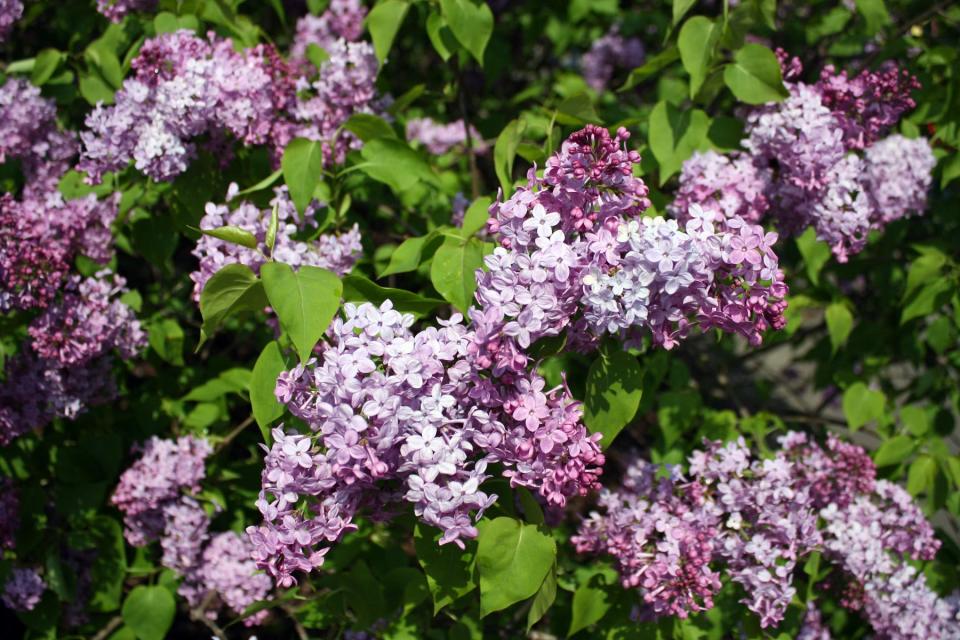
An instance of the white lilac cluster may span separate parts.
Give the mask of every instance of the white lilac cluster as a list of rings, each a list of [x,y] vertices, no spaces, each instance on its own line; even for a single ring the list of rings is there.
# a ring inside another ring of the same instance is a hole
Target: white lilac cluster
[[[787,289],[772,246],[778,237],[738,217],[714,228],[712,214],[695,207],[696,215],[681,228],[677,221],[642,217],[649,204],[646,185],[632,172],[640,156],[623,148],[629,135],[624,129],[614,138],[603,128],[590,126],[571,135],[549,160],[542,179],[534,175],[507,200],[493,204],[488,229],[498,237],[500,246],[485,259],[486,271],[477,271],[479,308],[471,315],[478,338],[478,357],[496,372],[523,368],[528,363],[524,351],[537,340],[566,333],[569,344],[582,348],[592,346],[605,333],[617,334],[632,342],[649,333],[655,343],[670,349],[695,326],[714,327],[746,336],[755,345],[768,327],[782,328]]]
[[[731,443],[706,442],[706,448],[692,453],[687,471],[671,466],[664,475],[660,466],[640,460],[629,466],[619,488],[600,492],[600,511],[591,513],[572,540],[578,551],[612,555],[624,586],[639,589],[643,603],[638,612],[642,617],[681,616],[711,608],[724,574],[746,592],[742,602],[759,617],[761,627],[779,626],[796,592],[793,583],[804,556],[819,550],[836,568],[830,579],[841,590],[841,605],[861,611],[878,637],[893,639],[955,638],[960,630],[960,599],[939,597],[907,559],[932,559],[940,546],[930,525],[904,489],[884,480],[876,481],[874,464],[863,449],[831,437],[824,447],[793,431],[781,439],[781,447],[771,459],[757,459],[741,440]],[[812,604],[804,625],[804,638],[830,638]]]
[[[316,203],[308,206],[302,215],[298,213],[286,187],[277,187],[269,209],[262,210],[251,202],[243,201],[231,209],[230,204],[207,203],[199,227],[205,231],[227,226],[237,227],[253,234],[258,240],[258,248],[249,248],[207,235],[200,237],[192,253],[199,259],[199,267],[190,276],[194,284],[194,298],[198,299],[207,280],[227,264],[244,264],[257,273],[269,253],[265,240],[274,206],[277,210],[279,223],[272,256],[296,269],[302,266],[315,266],[328,269],[342,276],[349,272],[362,254],[361,236],[357,224],[340,234],[321,234],[311,241],[297,241],[296,237],[317,230]],[[229,202],[238,187],[232,183],[227,198]]]
[[[413,334],[413,316],[396,312],[388,300],[380,306],[345,304],[343,318],[335,318],[320,358],[279,375],[276,397],[311,428],[311,435],[274,429],[274,442],[266,457],[262,492],[258,502],[265,524],[247,529],[259,564],[284,587],[294,583],[294,573],[320,567],[330,546],[355,527],[352,520],[361,508],[376,518],[385,516],[393,503],[407,501],[420,521],[442,530],[441,544],[458,543],[478,535],[473,523],[497,498],[483,489],[489,464],[499,463],[514,486],[525,486],[556,507],[596,486],[603,458],[596,443],[599,436],[589,436],[580,422],[580,407],[564,389],[547,390],[541,377],[529,372],[494,378],[482,376],[470,353],[475,337],[456,316]]]
[[[724,156],[715,152],[697,153],[683,165],[676,201],[670,206],[670,213],[682,221],[690,219],[693,203],[715,213],[717,224],[734,215],[745,215],[755,222],[768,215],[774,218],[782,231],[795,235],[812,226],[820,240],[827,242],[841,263],[864,248],[870,230],[882,230],[889,222],[924,212],[936,160],[926,138],[909,139],[899,134],[882,137],[914,103],[909,94],[919,84],[908,74],[888,65],[878,72],[865,71],[853,79],[826,67],[817,83],[787,82],[790,94],[783,102],[762,107],[748,113],[744,151]],[[798,61],[781,54],[785,77],[792,80],[802,71]]]
[[[175,440],[164,440],[154,437],[136,450],[141,456],[122,475],[111,501],[123,513],[126,539],[132,546],[141,547],[159,539],[162,552],[162,564],[182,577],[178,591],[192,607],[205,606],[205,615],[215,620],[222,604],[239,616],[253,603],[267,599],[272,588],[271,579],[257,572],[252,557],[252,548],[246,539],[232,532],[211,534],[210,517],[194,495],[200,491],[205,472],[205,459],[213,452],[206,440],[186,436]],[[269,613],[263,610],[245,618],[243,623],[248,626],[260,624]]]

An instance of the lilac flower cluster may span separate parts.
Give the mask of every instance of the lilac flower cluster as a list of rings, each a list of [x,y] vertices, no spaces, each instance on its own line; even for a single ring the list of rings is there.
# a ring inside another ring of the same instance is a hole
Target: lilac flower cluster
[[[829,629],[823,622],[821,612],[814,602],[807,602],[807,607],[801,627],[797,635],[797,640],[833,640]]]
[[[14,548],[16,536],[20,524],[19,507],[19,494],[11,479],[3,477],[0,481],[0,551]]]
[[[309,64],[307,53],[309,45],[313,44],[328,52],[339,39],[351,42],[359,40],[363,33],[363,23],[366,16],[366,8],[357,0],[332,0],[323,14],[319,16],[309,14],[300,18],[296,26],[296,34],[290,48],[290,60],[301,68]]]
[[[725,445],[710,442],[690,457],[687,475],[675,466],[663,477],[658,466],[641,460],[630,465],[619,488],[602,491],[599,502],[602,512],[591,512],[572,541],[579,552],[606,553],[615,559],[624,586],[639,588],[644,604],[640,616],[687,615],[710,608],[720,586],[719,571],[742,586],[747,596],[741,601],[759,617],[762,627],[778,626],[796,592],[792,584],[797,565],[806,554],[820,549],[851,584],[844,605],[861,609],[879,638],[949,637],[959,621],[956,603],[939,597],[926,584],[925,579],[904,558],[931,560],[940,546],[930,525],[905,490],[884,480],[875,481],[876,470],[864,450],[831,436],[824,448],[795,431],[781,439],[781,447],[771,459],[754,459],[742,440]],[[815,609],[807,615],[808,638],[827,637]]]
[[[157,4],[157,0],[97,0],[97,11],[109,19],[114,22],[121,22],[126,15],[133,12],[147,12],[155,10]]]
[[[286,186],[276,188],[270,209],[262,210],[245,200],[231,210],[229,206],[207,203],[204,216],[198,225],[205,230],[230,225],[249,231],[257,237],[259,247],[252,249],[205,235],[200,238],[192,253],[199,259],[199,268],[190,275],[194,283],[194,298],[198,299],[205,283],[211,276],[227,264],[244,264],[257,272],[266,259],[267,249],[265,239],[273,208],[277,207],[279,224],[273,251],[274,258],[295,268],[306,265],[327,268],[342,276],[349,272],[362,254],[361,236],[357,225],[340,234],[321,234],[314,240],[308,242],[297,240],[293,236],[315,229],[317,207],[312,204],[300,216],[290,198]],[[231,185],[228,201],[237,186]]]
[[[458,120],[445,124],[439,123],[429,118],[415,118],[408,121],[406,125],[406,136],[409,141],[416,141],[423,145],[431,154],[442,155],[454,148],[465,145],[467,140],[467,130],[463,120]],[[477,152],[482,153],[487,150],[487,146],[478,131],[471,125],[470,132],[473,148]]]
[[[396,312],[388,300],[380,306],[345,304],[343,318],[336,318],[328,331],[329,343],[322,352],[322,362],[313,360],[279,376],[276,395],[294,415],[308,424],[313,434],[307,435],[275,429],[262,476],[263,487],[258,503],[265,524],[247,529],[255,546],[257,563],[283,587],[295,583],[294,571],[309,571],[322,565],[331,544],[356,527],[351,521],[362,508],[377,517],[387,513],[390,503],[409,501],[418,519],[443,531],[441,542],[463,545],[462,539],[478,535],[473,523],[497,498],[481,489],[490,463],[500,463],[512,484],[536,491],[546,503],[558,506],[596,486],[603,457],[597,445],[598,436],[589,436],[580,422],[580,408],[565,389],[548,390],[537,374],[512,372],[498,378],[481,377],[471,354],[475,336],[462,325],[460,315],[412,334],[413,316]],[[401,490],[389,491],[390,481],[399,483]]]
[[[0,42],[4,41],[11,31],[13,24],[21,18],[23,11],[23,5],[21,0],[0,0]]]
[[[584,78],[589,85],[597,91],[604,91],[617,69],[632,69],[643,64],[645,57],[645,48],[641,40],[635,37],[626,38],[619,33],[619,27],[615,25],[603,36],[594,42],[589,50],[581,58],[581,67]]]
[[[684,230],[675,221],[641,216],[650,205],[645,184],[632,173],[640,155],[622,148],[629,135],[624,129],[614,137],[601,127],[589,126],[564,142],[560,151],[549,159],[542,180],[531,172],[527,186],[518,188],[509,200],[492,205],[489,231],[497,234],[501,245],[485,259],[486,271],[478,272],[477,299],[482,309],[472,315],[478,339],[478,357],[496,372],[523,368],[527,361],[524,351],[538,339],[567,333],[568,343],[583,348],[593,345],[605,333],[621,334],[628,342],[636,340],[648,329],[655,343],[671,348],[696,324],[744,334],[756,345],[767,327],[782,327],[787,289],[772,247],[777,235],[764,233],[762,228],[735,216],[714,229],[713,214],[696,207]]]
[[[1,599],[6,606],[13,611],[24,612],[33,610],[40,601],[47,584],[33,568],[14,568],[5,584]]]
[[[273,584],[267,576],[255,573],[250,542],[231,532],[210,535],[210,519],[203,507],[189,494],[198,492],[205,473],[205,459],[213,452],[208,441],[185,435],[175,440],[150,439],[138,450],[141,454],[136,462],[123,473],[111,501],[124,515],[124,535],[130,544],[141,547],[159,539],[162,550],[162,564],[182,576],[179,592],[193,608],[208,602],[207,615],[214,620],[221,603],[240,615],[252,603],[267,598]],[[262,611],[243,620],[247,626],[260,624],[268,613]]]
[[[186,29],[148,39],[132,63],[135,75],[125,80],[113,106],[99,106],[86,117],[87,130],[81,133],[83,149],[78,169],[87,172],[89,181],[99,183],[105,173],[124,169],[132,159],[136,168],[155,180],[170,180],[183,172],[196,152],[195,138],[207,134],[215,141],[229,133],[247,145],[268,143],[275,134],[278,113],[288,108],[293,101],[293,87],[288,68],[274,48],[262,44],[240,53],[235,51],[231,40],[210,33],[205,41]]]
[[[684,164],[676,201],[669,207],[672,215],[682,221],[689,220],[691,205],[698,204],[715,214],[716,221],[731,215],[746,215],[754,222],[770,214],[784,232],[795,235],[812,226],[820,239],[826,241],[841,263],[864,248],[870,230],[880,230],[890,222],[923,211],[936,160],[925,138],[911,140],[897,134],[881,138],[914,103],[909,93],[919,85],[912,76],[889,65],[879,72],[865,71],[852,79],[828,66],[814,85],[788,81],[790,95],[785,101],[753,110],[747,117],[746,153],[736,152],[727,156],[711,152],[695,155]],[[803,71],[798,60],[779,52],[785,78],[793,80]]]

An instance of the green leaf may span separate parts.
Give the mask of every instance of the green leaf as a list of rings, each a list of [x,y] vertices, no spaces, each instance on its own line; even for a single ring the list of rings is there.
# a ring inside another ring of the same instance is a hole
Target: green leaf
[[[420,266],[422,258],[421,258],[424,247],[431,238],[431,234],[426,236],[406,238],[392,253],[389,262],[386,267],[379,275],[380,278],[399,273],[404,273],[416,270]]]
[[[672,21],[673,25],[679,24],[679,23],[690,9],[696,2],[696,0],[672,0]]]
[[[275,392],[277,377],[288,367],[278,342],[272,340],[264,347],[253,368],[249,386],[250,401],[254,417],[264,436],[265,442],[270,443],[270,428],[275,420],[282,416],[284,409],[283,405],[276,399]]]
[[[274,206],[271,212],[271,216],[265,236],[265,244],[272,257],[277,235],[279,222],[279,200]]]
[[[526,127],[525,121],[516,119],[508,123],[497,138],[494,150],[494,165],[497,176],[504,194],[512,193],[513,181],[512,176],[514,162],[522,135]]]
[[[885,5],[884,0],[856,0],[856,9],[863,17],[866,23],[868,35],[873,35],[892,22],[889,14]]]
[[[846,342],[852,329],[853,323],[853,316],[846,304],[842,302],[836,302],[829,305],[825,311],[825,318],[829,334],[833,352],[836,353]]]
[[[874,454],[874,462],[879,467],[889,466],[898,464],[910,456],[913,451],[914,443],[910,437],[903,435],[898,435],[885,441]]]
[[[618,89],[618,92],[623,92],[631,89],[652,77],[680,58],[678,47],[671,45],[654,56],[647,59],[645,63],[641,66],[632,70],[623,86]]]
[[[176,249],[180,237],[171,216],[165,215],[150,215],[139,209],[135,209],[132,219],[131,231],[133,246],[137,253],[155,265],[163,268]]]
[[[41,50],[37,55],[31,74],[31,82],[37,86],[41,86],[48,82],[56,71],[60,64],[65,59],[66,54],[55,49],[49,48]]]
[[[922,286],[930,283],[941,276],[942,271],[947,262],[947,256],[938,250],[931,248],[911,263],[907,275],[907,281],[902,300],[906,301]]]
[[[353,133],[364,142],[377,138],[397,138],[396,134],[392,127],[384,119],[372,114],[362,113],[355,113],[342,125],[345,129]]]
[[[813,227],[809,227],[799,236],[796,239],[797,246],[803,258],[806,272],[811,281],[815,285],[819,285],[819,278],[823,267],[829,260],[831,256],[831,250],[828,244],[818,240],[816,236],[816,232]]]
[[[595,109],[592,98],[585,92],[580,92],[564,99],[557,107],[557,114],[556,119],[560,124],[569,125],[579,125],[600,122],[600,118]]]
[[[122,527],[118,522],[106,516],[96,516],[86,530],[74,530],[70,535],[70,545],[78,549],[96,549],[96,554],[90,569],[92,595],[88,604],[90,611],[105,612],[115,611],[120,608],[124,580],[127,571],[126,556]]]
[[[697,109],[681,111],[667,101],[661,101],[653,109],[649,118],[649,141],[651,149],[660,166],[660,184],[663,185],[704,142],[711,121],[706,113]]]
[[[427,162],[405,142],[393,137],[387,137],[368,140],[360,152],[364,162],[357,166],[372,178],[388,185],[396,192],[403,192],[422,180],[430,181],[434,179],[432,172]]]
[[[601,447],[607,448],[622,429],[634,418],[642,396],[643,370],[635,357],[624,351],[615,348],[609,353],[601,353],[591,366],[587,378],[584,405],[584,422],[593,433],[602,433]]]
[[[930,455],[921,455],[910,464],[906,488],[909,493],[914,496],[930,491],[934,485],[937,472],[937,466],[935,461]]]
[[[133,631],[139,640],[163,640],[172,624],[176,608],[174,597],[166,588],[159,586],[146,586],[140,585],[131,590],[123,604],[122,617],[125,625]]]
[[[237,196],[247,195],[247,194],[256,192],[267,188],[273,185],[283,174],[282,169],[277,169],[267,177],[252,186],[237,192]]]
[[[535,594],[556,560],[556,546],[553,538],[542,532],[534,525],[525,524],[514,518],[500,517],[495,519],[482,521],[479,526],[477,561],[481,596],[481,617],[506,608]]]
[[[445,19],[453,34],[460,43],[474,58],[482,68],[484,53],[493,31],[494,18],[492,12],[485,2],[474,0],[440,0],[441,8]]]
[[[370,32],[376,56],[381,65],[386,59],[398,32],[409,9],[409,3],[403,0],[386,0],[379,3],[371,10],[366,19],[367,28]]]
[[[931,427],[931,417],[923,407],[916,405],[907,405],[900,410],[900,415],[901,421],[914,436],[919,437],[924,437]]]
[[[199,229],[202,234],[220,239],[225,241],[252,249],[256,249],[258,244],[256,236],[251,232],[236,226],[229,225],[213,229]]]
[[[475,271],[483,267],[484,244],[475,238],[463,239],[447,236],[434,255],[431,267],[431,281],[438,292],[461,311],[465,313],[472,303],[477,284]]]
[[[203,321],[201,332],[201,344],[212,335],[225,318],[233,313],[244,310],[261,310],[268,305],[262,284],[247,266],[240,264],[231,264],[222,268],[209,279],[202,290],[200,298],[200,308]]]
[[[783,84],[779,62],[774,52],[760,44],[749,43],[736,52],[733,63],[727,64],[724,68],[724,81],[736,98],[745,103],[754,105],[781,101],[789,95]]]
[[[312,42],[307,45],[307,59],[318,69],[322,68],[323,63],[330,59],[329,53],[318,45]]]
[[[291,198],[299,212],[303,213],[313,197],[314,193],[321,181],[323,154],[321,142],[302,138],[298,138],[291,141],[285,149],[281,162],[281,168],[285,182],[289,190]]]
[[[879,419],[883,415],[886,399],[885,395],[880,391],[869,389],[863,382],[856,382],[844,392],[842,401],[843,411],[851,430],[856,430],[870,422]]]
[[[527,624],[526,628],[527,632],[542,618],[553,604],[556,598],[557,583],[556,574],[556,562],[554,562],[533,599],[527,617]]]
[[[183,349],[185,338],[183,330],[174,318],[167,318],[148,324],[148,342],[153,349],[161,359],[173,365],[180,366],[184,365],[183,356]]]
[[[459,43],[448,26],[442,15],[438,13],[433,12],[427,17],[426,27],[428,36],[434,48],[443,61],[448,61],[455,51],[459,49]]]
[[[444,303],[442,299],[430,298],[401,289],[382,287],[362,276],[354,274],[343,277],[344,299],[351,302],[368,301],[377,305],[388,299],[393,303],[393,308],[402,313],[411,313],[418,316],[426,314]]]
[[[902,311],[900,322],[901,326],[913,319],[931,314],[948,300],[950,295],[954,290],[954,285],[948,278],[941,278],[925,285]]]
[[[343,286],[340,280],[333,272],[315,266],[302,266],[297,273],[287,264],[271,262],[261,266],[261,274],[266,295],[284,330],[289,336],[303,363],[311,356],[314,347],[322,336],[339,307]]]
[[[690,93],[691,99],[696,95],[706,78],[713,60],[714,48],[719,36],[719,31],[713,21],[703,16],[694,16],[685,23],[681,29],[678,39],[678,45],[681,61],[685,69],[690,76]],[[676,10],[676,1],[674,6]]]
[[[473,554],[468,550],[462,550],[454,544],[438,545],[439,534],[433,529],[417,523],[414,535],[414,545],[419,563],[426,575],[428,587],[434,601],[434,614],[476,588],[476,567]]]
[[[612,606],[611,582],[609,574],[603,571],[599,571],[589,576],[575,591],[572,602],[572,615],[568,637],[598,622],[605,616]]]
[[[493,202],[492,198],[483,195],[472,203],[465,213],[463,222],[461,228],[465,236],[471,236],[484,229],[490,216],[489,209]]]

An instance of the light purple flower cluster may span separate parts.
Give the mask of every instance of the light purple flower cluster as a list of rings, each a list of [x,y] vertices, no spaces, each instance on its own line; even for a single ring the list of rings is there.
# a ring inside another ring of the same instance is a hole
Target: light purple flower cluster
[[[139,448],[140,458],[123,473],[111,501],[124,514],[125,536],[130,544],[141,547],[159,539],[162,550],[162,564],[183,577],[178,591],[193,608],[207,603],[206,615],[215,620],[221,603],[240,615],[250,604],[267,598],[273,584],[267,576],[258,573],[251,557],[254,550],[247,540],[231,532],[210,535],[210,519],[203,507],[191,494],[199,492],[205,473],[205,460],[213,451],[206,440],[185,436],[172,441],[152,438]],[[249,626],[261,623],[268,613],[262,611],[245,619],[243,623]]]
[[[0,163],[15,158],[20,160],[26,182],[25,195],[39,200],[55,189],[60,178],[70,167],[70,162],[77,152],[78,146],[75,134],[60,129],[56,118],[57,114],[55,102],[42,97],[39,89],[26,80],[14,77],[9,79],[0,89]]]
[[[157,4],[157,0],[97,0],[97,11],[109,19],[114,22],[121,22],[126,15],[133,12],[147,12],[155,10]]]
[[[606,34],[592,44],[590,50],[581,57],[581,67],[584,78],[589,85],[597,91],[604,91],[617,69],[632,69],[643,64],[645,57],[645,48],[641,40],[635,37],[625,38],[619,32],[619,27],[615,24]]]
[[[309,571],[322,565],[331,544],[356,526],[351,522],[360,509],[366,509],[375,517],[383,517],[391,503],[408,501],[422,521],[443,531],[441,542],[463,545],[462,539],[478,535],[473,523],[497,498],[481,489],[490,463],[499,462],[513,485],[531,488],[547,503],[562,507],[570,496],[582,495],[596,486],[603,458],[596,443],[600,436],[589,436],[580,422],[580,408],[565,389],[548,390],[537,374],[511,372],[495,379],[481,376],[471,354],[474,338],[457,316],[413,334],[410,330],[414,317],[396,312],[388,300],[380,306],[345,304],[343,318],[336,318],[328,331],[330,343],[322,352],[322,362],[311,361],[279,376],[276,397],[313,430],[310,436],[275,428],[262,477],[263,489],[258,503],[265,524],[248,528],[258,562],[282,587],[293,584],[295,571]],[[401,490],[388,491],[389,481],[400,482]]]
[[[831,437],[824,448],[795,431],[781,439],[782,448],[772,458],[760,460],[751,455],[742,439],[735,443],[711,443],[691,456],[687,476],[676,466],[664,476],[657,465],[638,460],[629,467],[619,488],[602,492],[599,501],[602,512],[591,512],[572,541],[579,552],[606,553],[615,559],[624,586],[639,588],[646,607],[640,615],[685,615],[710,608],[713,596],[720,587],[719,571],[742,586],[747,596],[741,601],[758,616],[763,627],[779,625],[795,593],[792,581],[800,559],[818,549],[857,587],[849,591],[862,594],[858,603],[880,638],[947,637],[945,629],[956,629],[956,607],[927,588],[923,575],[904,562],[904,558],[932,559],[939,546],[930,525],[904,489],[886,481],[875,481],[875,468],[863,449]]]
[[[0,42],[4,41],[11,31],[13,24],[21,18],[23,11],[23,5],[21,0],[0,0]]]
[[[47,584],[33,568],[14,568],[6,582],[2,596],[3,603],[12,611],[24,612],[33,610],[40,601]]]
[[[5,477],[0,480],[0,553],[4,549],[10,549],[14,548],[16,536],[20,525],[19,506],[19,494],[11,479]]]
[[[564,142],[560,151],[549,159],[542,180],[531,172],[527,186],[518,188],[509,200],[492,205],[488,230],[499,235],[500,246],[485,259],[486,271],[478,272],[477,299],[482,309],[472,315],[478,339],[478,359],[496,372],[526,367],[525,349],[539,339],[567,333],[568,343],[586,349],[606,333],[622,334],[627,341],[635,341],[647,330],[656,344],[671,348],[696,324],[744,334],[756,345],[767,327],[781,328],[787,289],[772,247],[777,235],[764,233],[762,228],[736,217],[714,228],[711,214],[696,207],[684,230],[675,221],[641,216],[650,205],[645,184],[632,173],[640,155],[622,148],[629,135],[624,129],[613,138],[604,128],[589,126]]]
[[[788,81],[789,97],[781,103],[764,106],[748,113],[744,153],[736,152],[728,156],[711,152],[695,155],[684,164],[677,197],[669,212],[682,221],[689,219],[691,204],[698,204],[720,217],[745,214],[753,221],[770,214],[785,233],[796,234],[812,226],[820,239],[826,241],[841,263],[864,248],[869,232],[924,209],[936,160],[925,138],[911,140],[897,134],[880,139],[914,103],[909,93],[919,85],[912,76],[889,65],[879,72],[865,71],[852,79],[828,66],[814,85]],[[779,52],[785,78],[793,80],[803,71],[798,60]]]
[[[258,272],[269,252],[264,242],[274,206],[277,208],[279,224],[273,251],[273,258],[296,269],[306,265],[326,268],[342,276],[349,272],[362,254],[361,236],[357,225],[340,234],[321,234],[315,240],[307,242],[296,240],[294,236],[316,228],[317,207],[312,204],[300,216],[291,200],[286,186],[277,188],[269,209],[263,210],[245,200],[231,210],[229,206],[207,203],[204,216],[199,223],[201,229],[208,230],[228,225],[238,227],[254,234],[259,242],[256,250],[205,235],[199,239],[193,253],[199,260],[199,268],[190,275],[194,283],[194,298],[198,299],[205,284],[209,278],[227,264],[243,264]],[[232,193],[237,185],[231,185]]]
[[[310,63],[307,56],[309,45],[313,44],[328,52],[337,41],[341,39],[351,42],[359,40],[363,33],[363,24],[367,11],[358,0],[331,0],[326,10],[321,16],[307,15],[300,18],[296,26],[296,34],[290,48],[290,60],[301,68]]]
[[[423,145],[432,155],[443,155],[455,147],[466,145],[467,131],[463,120],[458,120],[445,124],[439,123],[430,118],[415,118],[408,121],[406,127],[406,136],[409,141],[416,141]],[[479,132],[471,124],[470,131],[473,147],[476,152],[482,153],[487,150],[487,146]]]
[[[113,106],[99,105],[86,119],[88,131],[81,132],[83,150],[78,169],[87,172],[90,182],[99,183],[105,173],[124,169],[132,159],[136,168],[155,180],[170,180],[183,172],[196,152],[195,138],[207,134],[215,144],[228,133],[245,144],[265,144],[273,139],[278,122],[278,114],[290,107],[294,97],[292,80],[287,65],[272,46],[260,45],[242,52],[235,51],[231,40],[210,33],[205,41],[186,29],[148,39],[132,63],[135,75],[125,80]]]
[[[797,635],[797,640],[833,640],[828,627],[823,622],[821,612],[814,602],[811,601],[807,603],[807,609],[805,613],[801,627]]]

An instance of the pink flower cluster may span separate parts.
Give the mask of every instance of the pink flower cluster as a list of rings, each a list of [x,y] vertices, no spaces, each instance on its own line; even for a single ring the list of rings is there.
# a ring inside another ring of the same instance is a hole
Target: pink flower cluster
[[[155,10],[157,4],[157,0],[97,0],[97,11],[109,19],[114,22],[121,22],[128,13],[137,12],[147,12]]]
[[[907,110],[915,105],[909,93],[919,85],[912,76],[889,65],[876,72],[864,71],[852,79],[828,66],[815,85],[789,81],[790,96],[782,102],[758,108],[748,115],[744,146],[748,152],[723,155],[713,152],[697,153],[684,164],[676,199],[669,212],[683,222],[691,216],[691,205],[698,204],[713,214],[717,223],[732,215],[745,215],[754,222],[769,214],[785,233],[795,234],[813,226],[818,238],[828,243],[841,263],[864,248],[870,230],[880,230],[888,223],[924,210],[936,160],[925,138],[909,139],[897,134],[882,138]],[[786,79],[794,79],[802,70],[799,61],[780,53]]]
[[[620,487],[600,493],[600,511],[591,513],[572,540],[579,552],[604,553],[614,557],[624,586],[638,588],[643,598],[640,616],[686,615],[711,608],[722,573],[741,585],[746,595],[742,602],[759,617],[762,627],[778,626],[796,592],[792,582],[802,557],[820,549],[855,588],[847,591],[861,594],[858,602],[844,601],[861,609],[879,638],[947,637],[957,626],[958,605],[935,594],[905,558],[932,559],[939,547],[930,525],[905,490],[884,480],[875,481],[875,468],[864,450],[831,437],[824,448],[800,433],[792,432],[781,439],[782,448],[770,459],[757,459],[741,440],[725,445],[710,442],[690,457],[687,473],[674,466],[663,476],[659,466],[640,460],[629,466]],[[821,637],[816,610],[807,637]]]
[[[349,272],[362,254],[361,236],[357,225],[340,234],[321,234],[311,241],[296,240],[295,235],[315,231],[317,207],[312,203],[301,216],[291,201],[287,187],[277,187],[270,209],[262,210],[250,202],[242,201],[233,210],[227,205],[206,204],[204,215],[199,224],[201,229],[210,230],[229,225],[243,229],[255,235],[258,241],[258,249],[252,249],[206,235],[199,239],[193,253],[199,260],[199,268],[190,275],[194,283],[194,298],[198,299],[207,280],[227,264],[243,264],[258,272],[269,252],[265,244],[266,233],[271,219],[273,207],[277,207],[279,224],[273,251],[274,258],[295,268],[306,265],[326,268],[342,276]],[[237,187],[233,183],[228,194],[228,201]]]
[[[125,536],[130,545],[141,547],[159,539],[162,550],[162,564],[183,577],[178,591],[193,608],[209,602],[205,614],[215,620],[221,603],[237,614],[242,614],[249,605],[267,598],[272,587],[271,579],[255,570],[250,542],[233,532],[214,534],[209,533],[210,516],[191,494],[199,493],[205,473],[205,460],[213,451],[205,440],[185,436],[174,440],[151,439],[138,449],[141,457],[123,473],[111,501],[124,514]],[[244,619],[244,624],[250,626],[261,623],[268,614],[265,610]]]
[[[583,349],[592,346],[606,333],[618,334],[631,343],[648,331],[655,343],[670,349],[697,324],[743,334],[756,345],[768,327],[781,328],[787,290],[772,247],[777,237],[736,216],[715,229],[710,216],[698,209],[682,230],[676,221],[642,217],[649,204],[645,183],[632,173],[640,155],[623,147],[630,134],[621,129],[614,138],[602,127],[590,126],[571,135],[548,163],[542,179],[534,175],[507,200],[492,205],[489,232],[497,234],[500,246],[485,259],[486,271],[477,271],[479,310],[472,312],[479,360],[496,372],[525,368],[527,347],[542,338],[567,334],[567,343]]]
[[[344,317],[333,320],[320,361],[311,361],[279,376],[276,392],[278,399],[311,428],[311,435],[275,428],[262,477],[263,489],[258,503],[265,524],[247,529],[259,564],[282,586],[293,585],[295,571],[309,571],[322,565],[331,544],[356,527],[351,521],[361,508],[376,517],[386,516],[392,503],[409,501],[418,519],[443,531],[441,542],[463,545],[462,539],[478,535],[473,523],[497,497],[482,490],[489,464],[499,463],[513,485],[531,488],[548,504],[563,506],[569,497],[583,495],[596,486],[603,457],[596,443],[598,436],[589,436],[579,421],[581,409],[565,389],[546,390],[543,379],[533,373],[511,373],[495,379],[481,376],[470,352],[474,337],[457,316],[415,333],[410,330],[414,317],[396,312],[388,300],[380,306],[345,304]]]
[[[101,181],[105,173],[124,170],[129,164],[156,181],[169,181],[183,172],[196,154],[199,138],[225,162],[230,161],[229,137],[245,145],[268,145],[277,157],[289,141],[299,136],[324,142],[325,161],[342,163],[347,149],[360,147],[360,140],[339,128],[352,114],[362,112],[378,112],[383,108],[374,84],[379,66],[370,43],[350,41],[361,36],[364,10],[355,0],[334,2],[324,16],[301,19],[289,65],[272,45],[260,45],[238,52],[230,39],[209,33],[205,39],[185,29],[148,39],[132,63],[135,75],[125,80],[113,106],[98,106],[86,119],[88,130],[81,133],[83,152],[78,166],[93,184]],[[329,57],[316,69],[304,60],[309,44],[321,46]],[[117,10],[129,7],[125,3],[110,6]]]
[[[431,154],[442,155],[454,148],[465,146],[467,139],[467,130],[463,120],[458,120],[445,124],[439,123],[429,118],[415,118],[408,121],[406,125],[406,136],[409,141],[416,141],[423,145]],[[487,150],[487,146],[479,132],[471,125],[470,132],[473,148],[477,152],[482,153]]]

